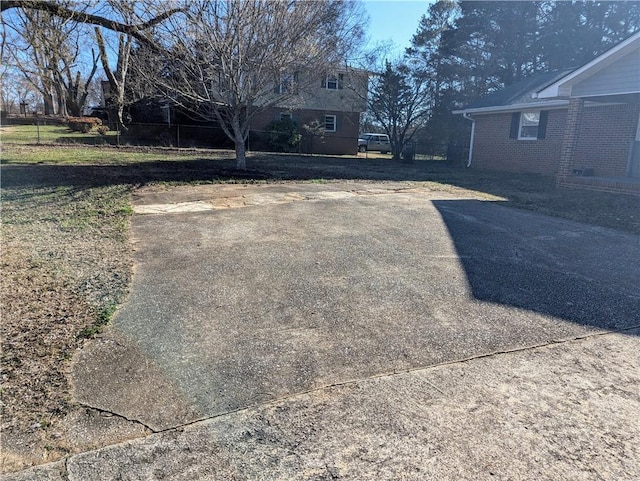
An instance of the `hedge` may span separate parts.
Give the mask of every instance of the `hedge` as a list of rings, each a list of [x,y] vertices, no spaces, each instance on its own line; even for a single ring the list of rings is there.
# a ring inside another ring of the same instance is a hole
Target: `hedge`
[[[102,126],[102,120],[96,117],[68,117],[67,120],[67,125],[70,130],[77,132],[87,133],[96,128]]]

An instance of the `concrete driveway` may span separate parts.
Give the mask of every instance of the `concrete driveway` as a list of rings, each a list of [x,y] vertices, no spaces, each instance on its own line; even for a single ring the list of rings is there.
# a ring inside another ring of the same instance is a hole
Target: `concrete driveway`
[[[432,191],[424,184],[307,183],[303,184],[198,186],[140,193],[132,226],[136,259],[131,294],[114,319],[109,331],[76,356],[73,373],[76,400],[89,407],[143,425],[150,436],[85,454],[18,476],[80,479],[640,479],[640,427],[636,419],[640,408],[640,244],[639,237],[508,208],[487,198]]]

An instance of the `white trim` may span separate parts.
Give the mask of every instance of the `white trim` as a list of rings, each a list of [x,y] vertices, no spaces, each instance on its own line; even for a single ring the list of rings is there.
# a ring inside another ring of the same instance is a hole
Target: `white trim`
[[[569,104],[569,100],[554,100],[550,101],[521,104],[475,108],[460,110],[456,110],[451,113],[455,114],[484,114],[508,112],[528,110],[544,110],[559,109],[567,107]]]
[[[640,48],[640,32],[636,33],[581,67],[550,85],[533,94],[533,97],[543,99],[564,96],[570,96],[572,87],[577,83],[591,76],[605,68],[634,50]]]
[[[325,76],[324,83],[324,88],[327,90],[336,91],[344,89],[345,74],[341,72],[337,72],[336,74],[329,74]],[[330,78],[333,84],[333,79],[335,79],[335,88],[329,87]]]
[[[463,117],[468,120],[472,122],[471,131],[469,152],[466,167],[470,167],[472,163],[473,157],[473,153],[475,137],[475,130],[476,124],[475,119],[467,114],[463,114]]]
[[[453,114],[457,114],[468,115],[473,114],[477,115],[499,113],[510,113],[516,111],[547,110],[562,109],[568,107],[570,101],[566,100],[556,100],[554,101],[550,101],[521,104],[517,104],[502,106],[497,106],[457,110],[452,111]],[[598,107],[610,105],[623,105],[625,102],[596,102],[587,100],[585,103],[585,108]]]
[[[540,123],[540,110],[529,110],[520,112],[518,128],[518,133],[517,140],[529,141],[532,140],[538,140],[538,131]],[[522,136],[522,129],[523,115],[526,113],[538,113],[538,123],[536,127],[536,132],[535,136],[531,137],[526,137]]]
[[[629,95],[636,94],[640,93],[640,92],[636,91],[631,91],[627,92],[616,92],[601,94],[590,94],[580,97],[586,99],[598,97],[614,97],[620,95]],[[626,102],[617,102],[619,104],[623,104]],[[613,104],[616,102],[609,102]]]
[[[325,78],[325,89],[328,90],[338,90],[339,88],[339,80],[337,76],[327,75]],[[329,86],[331,81],[333,84],[335,79],[335,88]]]
[[[327,132],[337,132],[337,116],[332,114],[325,114],[324,117],[324,131]],[[333,126],[334,126],[333,130],[328,129],[326,128],[327,124],[327,118],[329,117],[333,117]]]

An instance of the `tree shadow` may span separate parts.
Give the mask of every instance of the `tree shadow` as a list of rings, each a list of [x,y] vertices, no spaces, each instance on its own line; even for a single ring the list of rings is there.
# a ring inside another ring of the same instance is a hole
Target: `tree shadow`
[[[438,200],[433,203],[438,210],[453,241],[473,296],[477,300],[515,307],[591,327],[616,330],[640,326],[640,244],[635,236],[505,208],[495,203],[470,200]]]
[[[387,159],[362,157],[305,156],[293,154],[251,153],[248,159],[249,170],[236,170],[232,152],[223,153],[226,157],[220,158],[220,151],[216,152],[217,158],[200,157],[171,159],[172,151],[160,151],[157,160],[129,161],[118,163],[55,164],[45,162],[32,164],[2,161],[2,188],[70,186],[80,188],[123,184],[137,186],[155,183],[184,183],[294,181],[324,180],[377,181],[432,181],[499,197],[507,204],[555,216],[559,216],[636,233],[640,232],[640,218],[637,214],[637,198],[618,194],[555,188],[554,178],[531,174],[519,174],[466,169],[460,165],[443,161],[416,161],[412,163],[397,162]],[[120,150],[104,147],[112,153]]]
[[[126,185],[139,186],[153,183],[172,182],[179,183],[229,181],[237,180],[256,181],[271,178],[268,172],[235,169],[234,161],[199,159],[168,161],[163,160],[132,162],[121,164],[98,165],[94,164],[23,164],[11,163],[2,165],[2,188],[43,187],[70,187],[85,188],[114,185]]]
[[[417,161],[412,163],[396,162],[389,159],[356,157],[309,156],[282,154],[252,154],[248,160],[249,170],[237,170],[231,152],[227,159],[212,159],[201,157],[173,160],[164,160],[170,153],[163,152],[158,154],[158,160],[104,164],[100,163],[73,164],[47,163],[46,159],[36,164],[3,161],[3,186],[34,185],[67,185],[84,186],[118,184],[144,184],[158,182],[185,182],[229,180],[260,181],[267,179],[282,180],[318,180],[426,181],[433,180],[473,188],[474,183],[486,188],[496,185],[482,179],[459,166],[443,161]]]

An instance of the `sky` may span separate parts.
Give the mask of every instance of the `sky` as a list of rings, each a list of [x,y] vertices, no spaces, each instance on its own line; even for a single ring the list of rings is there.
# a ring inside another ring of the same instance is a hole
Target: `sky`
[[[380,42],[393,42],[394,47],[390,56],[401,56],[405,48],[410,46],[410,40],[416,32],[421,16],[427,13],[429,6],[434,0],[364,0],[363,4],[370,18],[369,28],[367,33],[370,38],[369,45],[372,46]]]

